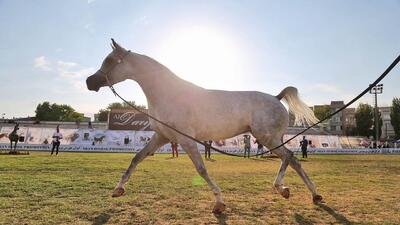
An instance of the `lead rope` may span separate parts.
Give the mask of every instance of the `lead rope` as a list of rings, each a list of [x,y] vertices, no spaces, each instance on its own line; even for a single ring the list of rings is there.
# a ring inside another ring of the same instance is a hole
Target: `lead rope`
[[[281,144],[273,148],[258,154],[250,155],[253,157],[260,156],[271,152],[283,146],[295,138],[304,133],[308,130],[314,127],[345,109],[363,96],[370,90],[379,83],[382,79],[386,77],[389,72],[399,63],[400,59],[400,54],[380,76],[362,92],[345,105],[316,123],[308,127],[295,135]],[[143,111],[138,108],[130,103],[118,94],[114,88],[111,84],[108,79],[107,73],[101,71],[105,76],[109,87],[112,92],[124,102],[131,107],[137,111],[146,115],[150,118],[163,125],[184,136],[202,145],[222,154],[232,156],[239,157],[243,157],[243,155],[238,155],[223,151],[212,146],[213,145],[206,144],[199,140],[177,129],[166,123]],[[122,62],[123,58],[128,55],[130,51],[129,51],[107,72],[109,72],[117,65]]]

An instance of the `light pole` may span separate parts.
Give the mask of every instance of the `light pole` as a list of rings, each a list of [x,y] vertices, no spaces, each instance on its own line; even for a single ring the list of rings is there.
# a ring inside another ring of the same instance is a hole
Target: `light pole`
[[[383,90],[383,84],[377,84],[377,85],[371,88],[370,91],[371,94],[374,94],[375,106],[374,120],[375,134],[375,142],[376,146],[378,146],[379,132],[378,127],[379,129],[378,107],[377,100],[377,96],[378,94],[382,94]]]

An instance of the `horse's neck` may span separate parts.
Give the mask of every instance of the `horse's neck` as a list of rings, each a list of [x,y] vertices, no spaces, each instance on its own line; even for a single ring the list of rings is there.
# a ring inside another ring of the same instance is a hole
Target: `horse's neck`
[[[153,59],[147,57],[146,60],[148,64],[145,71],[137,76],[135,80],[136,80],[141,87],[146,96],[146,97],[150,104],[167,99],[171,96],[176,96],[177,93],[181,93],[183,91],[198,90],[202,88],[180,78],[167,68]]]

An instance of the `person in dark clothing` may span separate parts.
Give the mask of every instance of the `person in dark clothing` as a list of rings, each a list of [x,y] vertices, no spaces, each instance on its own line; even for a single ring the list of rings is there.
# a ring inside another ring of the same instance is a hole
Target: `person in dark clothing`
[[[209,142],[205,141],[204,140],[205,148],[205,159],[212,159],[210,158],[211,150],[212,140],[207,141]]]
[[[258,159],[258,154],[261,153],[265,152],[263,150],[263,145],[257,140],[256,139],[254,143],[257,144],[257,151],[256,156]]]
[[[174,142],[171,142],[172,157],[175,157],[175,153],[177,158],[178,156],[178,144]]]
[[[59,148],[60,144],[60,140],[64,137],[63,136],[60,132],[59,130],[59,126],[57,126],[56,131],[57,132],[54,132],[52,137],[53,139],[52,143],[53,145],[51,153],[52,156],[55,148],[56,150],[56,155],[58,155]]]
[[[301,143],[300,144],[302,152],[302,158],[307,158],[307,149],[309,142],[306,138],[307,137],[303,136],[303,140],[299,142]]]
[[[251,147],[250,142],[250,135],[244,135],[244,156],[246,159],[246,154],[247,152],[247,157],[250,158],[250,151]]]

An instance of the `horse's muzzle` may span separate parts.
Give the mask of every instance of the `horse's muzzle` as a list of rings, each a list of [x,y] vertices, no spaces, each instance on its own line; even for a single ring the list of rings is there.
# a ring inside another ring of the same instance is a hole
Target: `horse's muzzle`
[[[103,75],[96,72],[96,73],[88,77],[86,81],[87,87],[88,89],[92,91],[96,91],[96,92],[102,87],[107,85],[107,82],[104,76]]]

